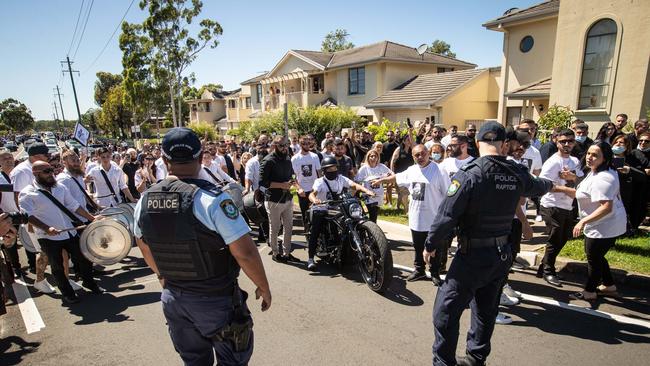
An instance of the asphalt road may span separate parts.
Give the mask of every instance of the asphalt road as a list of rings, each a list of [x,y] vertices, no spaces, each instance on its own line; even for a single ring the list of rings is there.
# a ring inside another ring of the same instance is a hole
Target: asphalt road
[[[384,297],[369,290],[352,267],[341,273],[336,269],[322,264],[317,272],[307,272],[305,263],[286,265],[274,263],[267,254],[269,249],[265,246],[259,248],[271,283],[273,298],[272,308],[263,314],[259,309],[260,302],[249,299],[255,323],[255,350],[251,365],[423,365],[431,363],[432,325],[432,309],[436,288],[428,281],[407,283],[402,279],[409,273],[395,269],[392,287]],[[18,306],[10,305],[7,314],[0,318],[0,365],[181,365],[168,336],[159,300],[160,285],[141,259],[140,252],[134,247],[126,261],[106,269],[107,274],[100,277],[100,285],[109,291],[100,296],[82,292],[82,302],[68,307],[62,306],[59,296],[40,295],[28,287],[45,327],[27,335],[25,321]],[[568,294],[579,289],[580,279],[569,278],[562,289],[551,288],[529,273],[511,274],[510,284],[515,289],[534,296],[517,306],[501,308],[515,320],[511,325],[497,325],[493,338],[490,365],[647,365],[650,358],[650,311],[649,294],[621,288],[622,298],[606,298],[597,304],[599,316],[583,313],[587,303],[573,302],[581,311],[550,305],[553,301],[568,302]],[[389,234],[395,264],[411,267],[413,252],[405,229],[389,225],[381,225]],[[459,355],[464,353],[464,336],[470,323],[467,310],[461,321]],[[243,274],[240,283],[249,293],[253,293],[253,286]],[[307,257],[306,250],[298,249],[293,254],[305,261]],[[299,245],[303,237],[296,235],[295,239]],[[27,283],[32,283],[34,276],[30,274]]]

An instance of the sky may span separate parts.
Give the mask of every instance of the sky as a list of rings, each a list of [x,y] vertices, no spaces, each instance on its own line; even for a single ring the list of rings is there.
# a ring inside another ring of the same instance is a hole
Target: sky
[[[196,87],[209,83],[221,83],[226,90],[238,88],[240,82],[271,69],[289,49],[319,50],[324,36],[333,29],[344,28],[350,35],[349,40],[357,46],[388,40],[414,47],[438,39],[448,42],[459,59],[474,63],[481,67],[501,66],[503,33],[485,30],[481,25],[513,7],[523,8],[541,1],[537,0],[469,0],[446,1],[438,0],[311,1],[267,0],[227,1],[203,0],[204,6],[199,19],[210,18],[219,22],[224,30],[217,48],[203,50],[188,70],[196,75]],[[75,83],[81,113],[96,106],[92,95],[97,71],[121,73],[121,52],[118,45],[119,31],[110,39],[132,0],[2,0],[0,6],[0,100],[12,97],[26,104],[36,120],[53,118],[54,89],[58,85],[63,95],[62,102],[66,119],[76,119],[77,115],[69,73],[63,74],[61,62],[68,55],[73,63]],[[124,21],[141,23],[147,14],[138,7],[139,0],[134,1]],[[74,31],[80,10],[83,9],[76,36]]]

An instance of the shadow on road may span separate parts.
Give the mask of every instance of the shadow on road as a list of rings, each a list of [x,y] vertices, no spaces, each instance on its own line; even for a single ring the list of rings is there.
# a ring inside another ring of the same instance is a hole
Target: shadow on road
[[[23,338],[16,336],[10,336],[5,338],[0,339],[0,365],[8,366],[20,364],[23,360],[23,356],[24,356],[30,353],[36,352],[41,343],[39,342],[26,342]]]
[[[105,293],[101,295],[93,295],[88,293],[82,294],[82,300],[80,303],[69,305],[69,312],[80,317],[82,318],[74,323],[77,325],[86,325],[107,322],[111,323],[131,320],[128,315],[120,314],[131,307],[149,304],[160,301],[160,292],[146,292],[133,294],[117,297],[109,293]]]

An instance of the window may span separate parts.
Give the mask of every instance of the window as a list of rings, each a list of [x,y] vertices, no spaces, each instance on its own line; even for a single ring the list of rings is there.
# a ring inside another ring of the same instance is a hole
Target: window
[[[232,108],[232,109],[236,108],[236,100],[231,99],[229,100],[228,101],[228,108]]]
[[[256,87],[256,101],[257,103],[261,103],[262,93],[262,86],[261,84],[257,84]]]
[[[349,68],[349,95],[354,95],[365,94],[365,67],[358,68]]]
[[[522,53],[526,53],[530,51],[533,47],[534,43],[534,40],[532,36],[528,35],[524,37],[523,37],[521,41],[520,42],[519,48]]]
[[[583,61],[578,107],[580,109],[605,109],[610,91],[610,83],[612,79],[612,74],[617,32],[617,25],[612,19],[602,19],[595,23],[588,31],[587,36]]]
[[[437,73],[451,72],[454,71],[454,68],[448,68],[442,67],[438,67],[437,69]]]
[[[250,108],[251,108],[251,97],[246,97],[245,100],[245,105],[247,109]]]

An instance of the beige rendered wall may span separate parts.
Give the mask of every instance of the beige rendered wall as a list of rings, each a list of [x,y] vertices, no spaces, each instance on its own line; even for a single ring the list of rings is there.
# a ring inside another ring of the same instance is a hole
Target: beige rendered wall
[[[488,100],[490,82],[493,78],[488,71],[486,71],[437,104],[442,110],[440,118],[437,122],[446,126],[457,125],[463,130],[466,120],[475,120],[494,119],[497,115],[498,102],[494,101],[490,102]]]
[[[317,67],[301,60],[294,56],[289,56],[285,62],[280,65],[277,70],[275,70],[273,74],[268,76],[276,76],[288,73],[293,71],[298,68],[304,70],[312,70],[317,68]]]
[[[365,67],[365,94],[361,95],[348,95],[348,68],[333,71],[336,75],[336,80],[335,89],[329,89],[332,94],[332,97],[336,99],[339,105],[343,105],[351,107],[360,115],[372,115],[374,114],[372,110],[368,110],[362,107],[378,96],[377,85],[379,69],[378,64],[367,64]],[[326,88],[329,88],[327,78],[325,79]]]
[[[417,121],[425,121],[427,117],[436,116],[436,111],[432,109],[388,109],[379,111],[382,118],[386,118],[392,121],[396,122],[400,122],[406,127],[406,119],[409,118],[413,124]]]
[[[610,90],[611,99],[604,111],[576,111],[576,117],[583,119],[593,125],[589,132],[595,133],[603,121],[614,120],[617,114],[626,113],[633,122],[645,113],[646,108],[650,106],[649,62],[650,50],[650,37],[648,37],[648,19],[650,19],[650,1],[614,0],[592,0],[588,1],[562,0],[560,10],[551,96],[550,104],[570,105],[573,109],[577,106],[586,33],[593,23],[602,18],[611,18],[618,24],[617,52],[614,56],[615,73],[610,82],[613,86]]]

